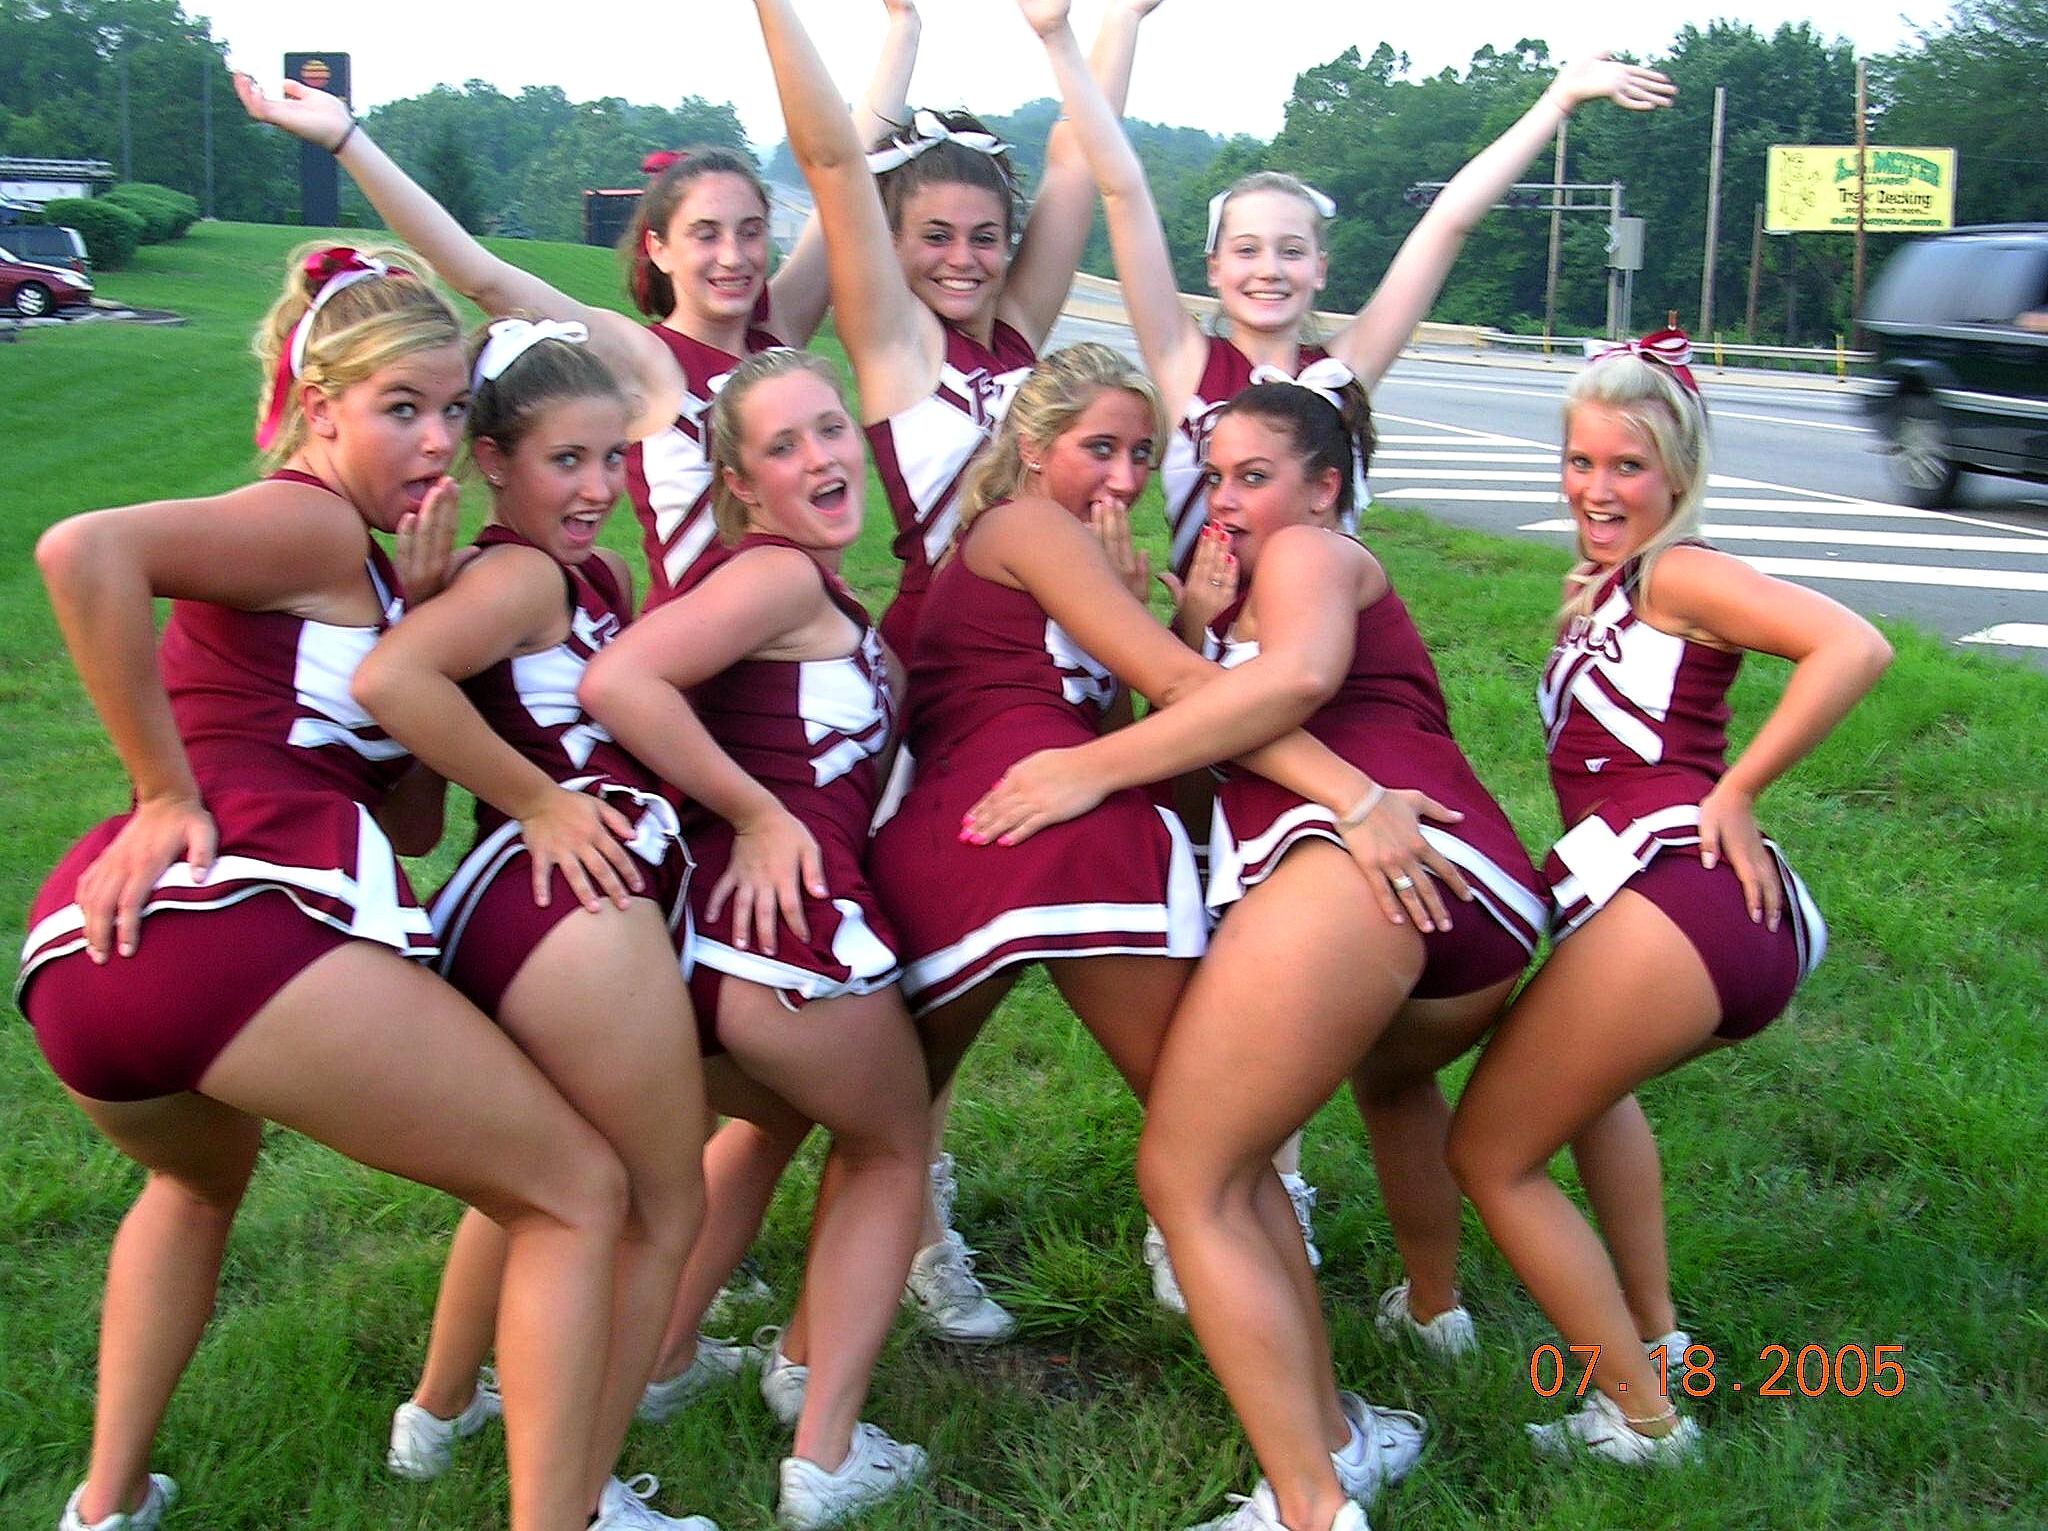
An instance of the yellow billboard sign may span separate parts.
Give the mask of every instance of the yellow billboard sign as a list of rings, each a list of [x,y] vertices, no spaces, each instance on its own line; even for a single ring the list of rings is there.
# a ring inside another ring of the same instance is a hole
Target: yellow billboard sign
[[[1768,149],[1765,228],[1774,233],[1854,230],[1857,222],[1857,150],[1852,146],[1779,146]],[[1952,228],[1957,154],[1950,148],[1872,147],[1866,148],[1864,180],[1868,198],[1864,227],[1870,231],[1932,230]]]

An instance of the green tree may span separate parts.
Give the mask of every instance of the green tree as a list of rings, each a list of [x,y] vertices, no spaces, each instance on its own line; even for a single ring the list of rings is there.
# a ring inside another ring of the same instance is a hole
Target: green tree
[[[463,228],[477,233],[482,227],[482,196],[468,150],[451,124],[443,123],[436,132],[421,166],[422,185]]]

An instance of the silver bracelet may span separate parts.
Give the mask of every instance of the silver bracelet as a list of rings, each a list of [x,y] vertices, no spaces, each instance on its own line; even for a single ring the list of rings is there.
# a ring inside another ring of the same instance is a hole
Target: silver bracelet
[[[1348,810],[1336,819],[1336,826],[1341,833],[1359,827],[1376,809],[1387,795],[1384,785],[1375,782],[1363,796]]]

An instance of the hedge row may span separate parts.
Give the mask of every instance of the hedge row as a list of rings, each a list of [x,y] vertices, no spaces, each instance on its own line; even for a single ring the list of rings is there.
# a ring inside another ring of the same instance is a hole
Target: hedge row
[[[188,194],[151,183],[123,183],[112,188],[105,196],[91,199],[64,198],[51,201],[41,210],[44,224],[76,228],[82,236],[95,269],[115,269],[125,264],[140,244],[162,242],[182,236],[199,215],[199,203]]]

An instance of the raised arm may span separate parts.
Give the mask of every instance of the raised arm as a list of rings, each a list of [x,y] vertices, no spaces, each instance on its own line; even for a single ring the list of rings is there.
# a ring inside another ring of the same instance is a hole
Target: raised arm
[[[1666,75],[1599,55],[1565,66],[1535,104],[1503,134],[1471,160],[1446,185],[1402,245],[1367,305],[1329,342],[1328,351],[1346,363],[1368,388],[1375,386],[1430,309],[1467,237],[1580,104],[1602,96],[1629,110],[1648,111],[1669,105],[1677,90]]]
[[[830,296],[826,249],[822,221],[815,209],[807,219],[789,255],[769,284],[771,310],[768,329],[788,345],[804,346],[821,324]],[[908,88],[913,74],[922,27],[915,0],[882,0],[889,20],[865,98],[855,118],[856,133],[865,145],[906,123]]]
[[[812,193],[826,239],[830,289],[837,331],[852,363],[866,424],[890,417],[928,394],[942,362],[943,339],[937,319],[920,303],[903,278],[880,194],[866,163],[864,143],[829,74],[788,0],[755,0],[784,115],[791,149]]]
[[[1076,129],[1063,114],[1049,134],[1040,181],[1006,283],[999,314],[1037,347],[1042,346],[1063,309],[1086,244],[1097,190]],[[1085,70],[1107,102],[1112,118],[1120,117],[1127,97],[1140,22],[1162,0],[1110,0]],[[1036,30],[1055,10],[1064,29],[1069,0],[1026,0],[1026,18]]]
[[[1068,0],[1019,0],[1027,19],[1044,42],[1062,97],[1067,122],[1055,130],[1054,146],[1077,148],[1101,196],[1124,301],[1147,370],[1160,389],[1170,418],[1178,418],[1199,383],[1206,350],[1200,327],[1181,303],[1166,235],[1141,164],[1121,125],[1121,96],[1113,106],[1083,58],[1067,18]],[[1104,40],[1119,23],[1115,8],[1104,22]],[[1124,24],[1133,40],[1137,22]]]
[[[1731,555],[1703,548],[1677,547],[1660,555],[1643,612],[1658,623],[1727,646],[1774,654],[1794,661],[1794,670],[1773,712],[1700,805],[1701,858],[1708,867],[1724,856],[1743,882],[1752,920],[1778,927],[1784,895],[1754,819],[1753,803],[1763,790],[1817,746],[1876,682],[1893,657],[1889,644],[1867,620],[1816,591],[1764,575]]]
[[[681,408],[683,380],[671,353],[646,327],[620,313],[583,304],[488,251],[384,153],[338,98],[287,79],[282,100],[270,100],[247,74],[234,76],[238,96],[252,119],[277,126],[309,143],[332,151],[385,223],[433,266],[435,273],[493,318],[511,315],[579,322],[589,330],[591,348],[634,397],[633,438],[638,439],[669,427]]]

